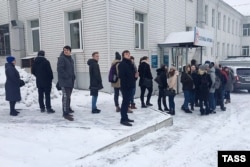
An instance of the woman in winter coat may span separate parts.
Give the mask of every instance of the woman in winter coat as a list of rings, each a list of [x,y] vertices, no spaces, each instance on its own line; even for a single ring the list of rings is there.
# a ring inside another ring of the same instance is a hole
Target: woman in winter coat
[[[152,80],[153,79],[149,63],[149,58],[146,56],[145,56],[141,58],[138,70],[140,79],[139,80],[139,85],[141,88],[141,93],[140,97],[141,101],[141,106],[142,108],[146,108],[148,106],[153,106],[150,102],[151,97],[153,89],[153,85]],[[145,86],[144,83],[144,78],[151,80],[151,85]],[[144,102],[144,95],[147,88],[148,92],[147,97],[146,104]]]
[[[234,75],[232,71],[231,71],[229,67],[225,67],[224,70],[228,77],[228,78],[225,88],[225,97],[226,101],[225,104],[230,103],[231,103],[230,93],[233,89]]]
[[[181,108],[183,110],[187,113],[192,113],[192,111],[190,111],[188,105],[191,101],[191,91],[193,90],[194,86],[193,80],[191,74],[191,67],[192,66],[188,65],[184,67],[184,70],[181,76],[182,90],[183,88],[184,96],[184,103]]]
[[[167,79],[169,89],[171,89],[175,91],[176,92],[177,81],[177,77],[179,74],[175,67],[171,67],[168,74],[168,81]],[[169,114],[174,115],[175,115],[175,104],[174,99],[175,95],[171,95],[168,97],[169,101]]]
[[[169,111],[169,110],[166,103],[166,99],[165,90],[166,90],[168,86],[167,81],[167,69],[165,65],[162,65],[161,68],[160,68],[156,70],[157,72],[157,81],[159,90],[158,101],[158,110],[163,111],[162,107],[161,106],[161,100],[162,102],[164,107],[164,111]]]
[[[196,67],[197,66],[193,65],[191,67],[191,74],[194,84],[194,86],[192,90],[191,91],[191,110],[194,111],[195,99],[197,98],[198,86],[198,76],[197,72]]]
[[[20,78],[19,72],[16,70],[15,65],[16,64],[15,57],[11,56],[9,56],[6,58],[7,62],[5,65],[6,82],[5,85],[6,100],[9,101],[10,107],[10,115],[13,116],[17,116],[19,112],[15,110],[15,106],[16,102],[21,100],[20,86],[23,86],[19,84],[21,84],[21,81],[23,85],[24,83]]]

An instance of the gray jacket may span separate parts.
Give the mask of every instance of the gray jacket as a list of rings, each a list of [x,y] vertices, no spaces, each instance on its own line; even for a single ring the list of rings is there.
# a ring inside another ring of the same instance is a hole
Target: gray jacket
[[[67,56],[63,54],[61,54],[61,55],[58,59],[57,66],[58,78],[59,86],[62,87],[66,87],[73,88],[74,86],[75,77],[74,66],[74,62],[71,56]]]
[[[212,81],[212,85],[209,91],[209,93],[215,93],[215,79],[216,77],[215,72],[215,68],[213,67],[209,70],[208,74],[209,74]]]

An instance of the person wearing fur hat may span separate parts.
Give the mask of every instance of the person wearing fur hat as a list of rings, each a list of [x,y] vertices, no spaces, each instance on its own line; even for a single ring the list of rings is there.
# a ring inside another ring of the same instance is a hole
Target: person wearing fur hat
[[[53,74],[50,63],[44,56],[45,56],[45,52],[42,50],[40,51],[39,51],[32,66],[32,70],[31,71],[34,76],[35,74],[36,79],[36,83],[38,90],[38,99],[41,112],[45,112],[44,97],[45,94],[45,101],[47,112],[48,113],[52,113],[56,112],[52,109],[51,104],[51,100],[50,95],[52,86]]]
[[[7,62],[5,65],[5,72],[6,76],[5,89],[6,101],[9,101],[10,107],[10,115],[12,116],[16,116],[20,113],[15,109],[15,106],[16,102],[21,100],[21,96],[20,87],[21,82],[20,77],[19,73],[15,67],[16,61],[15,62],[15,57],[11,56],[9,56],[5,58]]]
[[[198,75],[199,73],[198,80],[199,90],[198,94],[200,109],[201,115],[208,115],[210,112],[208,100],[209,100],[209,91],[212,85],[212,81],[210,76],[211,75],[207,74],[207,66],[205,65],[201,65],[199,68]],[[205,108],[204,110],[203,106],[204,104]]]

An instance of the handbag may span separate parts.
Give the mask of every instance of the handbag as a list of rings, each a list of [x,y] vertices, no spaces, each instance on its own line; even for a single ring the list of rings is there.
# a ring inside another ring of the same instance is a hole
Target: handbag
[[[174,89],[166,89],[164,90],[165,96],[175,96],[176,94]]]
[[[153,86],[152,80],[147,78],[143,78],[142,82],[142,86],[147,87],[145,88],[149,88]]]
[[[20,79],[19,84],[20,88],[21,87],[25,85],[25,82],[24,81]]]

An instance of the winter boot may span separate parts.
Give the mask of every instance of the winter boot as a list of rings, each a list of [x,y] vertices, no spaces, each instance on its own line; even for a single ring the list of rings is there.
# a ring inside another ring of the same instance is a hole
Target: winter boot
[[[141,108],[146,108],[148,107],[144,104],[146,103],[142,103]]]
[[[55,110],[51,109],[47,109],[47,113],[55,113]]]
[[[131,109],[137,109],[137,106],[136,108],[135,103],[132,103],[131,105]]]
[[[63,114],[63,116],[66,120],[73,121],[74,121],[74,119],[72,115],[68,114]]]

